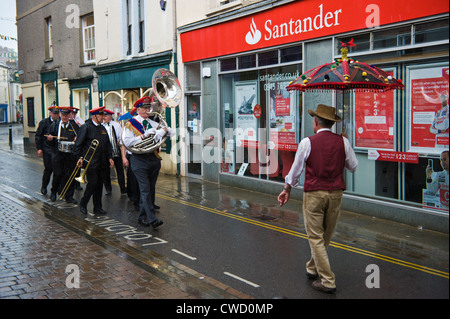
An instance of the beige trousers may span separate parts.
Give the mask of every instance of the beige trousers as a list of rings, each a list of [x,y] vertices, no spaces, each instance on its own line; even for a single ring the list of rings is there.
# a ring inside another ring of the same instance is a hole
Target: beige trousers
[[[318,191],[304,192],[303,203],[303,213],[305,226],[311,251],[311,258],[306,264],[306,269],[309,274],[319,274],[322,284],[326,287],[331,288],[335,288],[335,276],[331,269],[329,260],[327,250],[335,229],[339,215],[343,193],[342,189],[331,192],[325,191]]]

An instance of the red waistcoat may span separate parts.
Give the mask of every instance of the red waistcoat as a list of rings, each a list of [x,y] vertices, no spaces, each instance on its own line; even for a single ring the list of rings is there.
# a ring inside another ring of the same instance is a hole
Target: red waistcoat
[[[330,131],[323,131],[313,136],[309,137],[311,144],[311,151],[306,163],[304,190],[305,192],[309,191],[322,190],[330,191],[337,190],[345,190],[346,188],[343,178],[343,174],[345,166],[345,157],[346,159],[343,137],[339,135],[335,134]]]

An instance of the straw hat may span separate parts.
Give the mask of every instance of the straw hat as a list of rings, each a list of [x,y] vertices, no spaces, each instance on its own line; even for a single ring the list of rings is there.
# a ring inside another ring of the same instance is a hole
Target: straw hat
[[[343,120],[337,115],[336,114],[336,109],[333,107],[321,104],[320,103],[317,107],[316,111],[312,111],[311,109],[308,109],[308,113],[312,116],[317,116],[322,118],[328,120],[336,122],[340,122]]]

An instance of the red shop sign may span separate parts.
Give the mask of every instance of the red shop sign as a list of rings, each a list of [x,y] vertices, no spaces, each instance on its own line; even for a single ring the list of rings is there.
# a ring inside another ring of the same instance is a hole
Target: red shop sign
[[[398,162],[418,164],[419,160],[419,158],[418,153],[397,152],[393,151],[372,150],[368,150],[368,159],[371,160],[385,161]]]
[[[424,5],[423,1],[415,0],[376,0],[321,1],[313,0],[301,0],[284,5],[276,6],[272,9],[253,14],[237,19],[194,30],[181,33],[180,37],[183,62],[186,62],[242,52],[302,41],[357,30],[370,29],[380,26],[449,12],[449,1],[434,1],[432,5]],[[226,41],[223,40],[226,35]]]

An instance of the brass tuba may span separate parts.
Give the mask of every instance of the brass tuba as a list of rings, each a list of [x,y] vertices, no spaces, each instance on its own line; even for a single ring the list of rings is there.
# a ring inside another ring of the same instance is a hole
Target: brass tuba
[[[176,107],[180,104],[182,97],[182,93],[181,86],[176,76],[169,70],[162,68],[155,71],[152,80],[152,88],[149,94],[149,96],[154,102],[149,112],[150,117],[155,121],[159,123],[157,130],[168,126],[165,120],[163,112],[165,107],[172,108]],[[128,151],[132,152],[134,154],[144,154],[153,152],[159,149],[165,142],[168,136],[164,136],[158,143],[154,138],[154,135],[150,135],[149,137],[131,147],[126,147]]]

